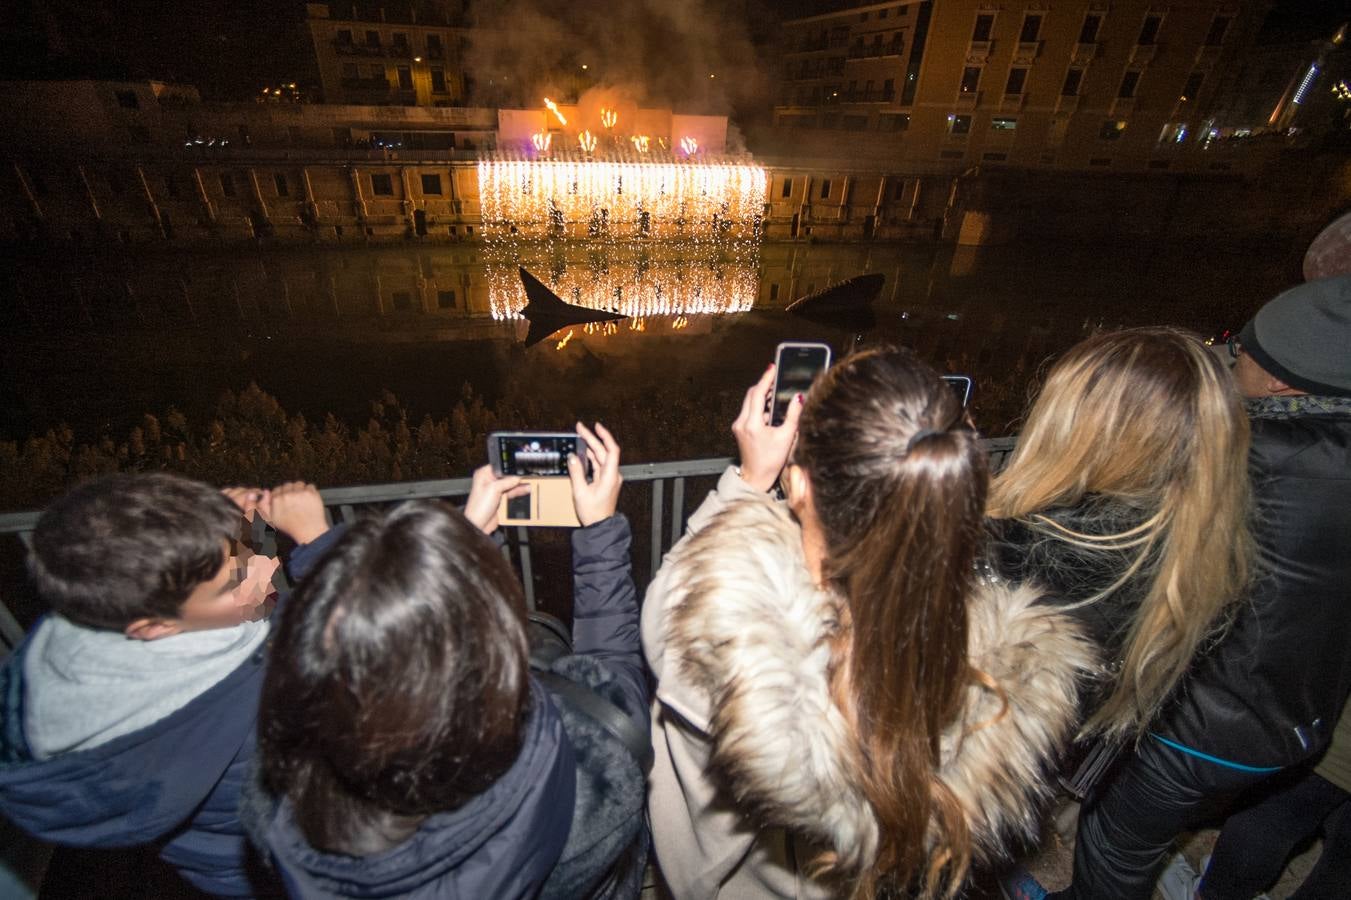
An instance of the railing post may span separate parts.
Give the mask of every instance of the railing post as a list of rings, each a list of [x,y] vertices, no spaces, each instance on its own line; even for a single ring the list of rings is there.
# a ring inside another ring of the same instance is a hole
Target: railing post
[[[535,610],[536,606],[533,582],[532,564],[529,533],[529,529],[524,526],[517,526],[516,531],[521,568],[521,575],[526,603],[529,610]]]
[[[679,541],[683,533],[683,513],[685,481],[685,477],[676,477],[673,481],[672,509],[671,518],[670,541],[672,546]]]
[[[665,479],[659,478],[652,481],[651,534],[651,565],[650,576],[654,576],[658,569],[662,558],[662,546],[661,542],[664,484]]]

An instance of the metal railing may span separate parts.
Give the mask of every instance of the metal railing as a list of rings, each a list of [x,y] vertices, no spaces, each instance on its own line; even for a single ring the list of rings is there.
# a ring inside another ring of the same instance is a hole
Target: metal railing
[[[717,477],[733,461],[729,458],[707,458],[621,466],[621,473],[627,485],[646,485],[649,491],[646,541],[635,529],[634,554],[635,562],[646,552],[650,574],[658,570],[663,557],[684,533],[689,512],[694,510],[686,501],[687,479]],[[471,484],[469,477],[333,488],[320,491],[332,522],[354,522],[364,509],[415,499],[438,499],[457,500],[468,496]],[[536,608],[530,528],[516,526],[505,530],[508,540],[502,551],[510,561],[513,551],[529,607]],[[19,539],[27,548],[40,511],[0,514],[0,538]],[[24,629],[0,597],[0,658],[23,638]],[[989,454],[991,472],[1000,470],[1012,450],[1016,438],[1008,437],[981,441]],[[255,544],[264,553],[276,553],[275,537],[260,521],[255,524]]]

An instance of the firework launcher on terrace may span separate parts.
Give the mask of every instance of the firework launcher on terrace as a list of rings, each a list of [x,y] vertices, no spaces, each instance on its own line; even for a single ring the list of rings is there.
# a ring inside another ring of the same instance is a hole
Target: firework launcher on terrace
[[[719,116],[689,116],[617,103],[565,106],[546,98],[540,110],[499,110],[499,152],[479,159],[478,173],[482,233],[490,248],[490,304],[495,318],[517,319],[529,301],[518,272],[524,266],[566,304],[631,317],[622,327],[646,331],[649,319],[663,318],[671,328],[687,328],[689,316],[744,312],[754,305],[758,289],[757,266],[768,184],[767,171],[747,157],[726,156],[727,119]],[[598,249],[589,263],[578,264],[560,250],[565,244]]]

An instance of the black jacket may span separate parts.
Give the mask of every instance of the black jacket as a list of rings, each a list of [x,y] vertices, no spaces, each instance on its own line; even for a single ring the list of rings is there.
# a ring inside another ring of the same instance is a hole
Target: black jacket
[[[1091,494],[1076,506],[1050,509],[1043,515],[1049,522],[1028,522],[1012,519],[987,520],[986,527],[990,539],[986,558],[997,575],[1013,583],[1035,583],[1047,589],[1044,602],[1058,606],[1078,621],[1102,652],[1102,659],[1109,668],[1120,658],[1130,626],[1149,586],[1149,579],[1136,573],[1122,581],[1137,551],[1082,547],[1058,538],[1055,525],[1083,534],[1098,536],[1119,533],[1137,527],[1146,517],[1145,513],[1123,503]],[[1092,602],[1084,602],[1105,591],[1109,593]]]
[[[1253,432],[1250,466],[1256,503],[1254,534],[1259,547],[1259,576],[1226,637],[1198,663],[1153,732],[1178,750],[1223,765],[1249,770],[1276,769],[1310,759],[1325,748],[1351,686],[1351,400],[1343,398],[1270,398],[1250,404]]]
[[[513,766],[488,789],[455,810],[430,816],[409,839],[382,853],[359,858],[311,848],[296,825],[287,800],[270,796],[255,779],[246,789],[245,824],[279,870],[290,896],[301,898],[422,898],[426,900],[637,896],[645,855],[643,774],[622,744],[531,678],[531,711],[521,752]],[[649,699],[639,640],[639,609],[630,566],[631,531],[625,517],[618,515],[572,532],[574,589],[573,654],[554,661],[552,670],[606,698],[647,734]],[[597,884],[615,866],[624,871],[616,882]],[[638,852],[619,858],[635,844]]]

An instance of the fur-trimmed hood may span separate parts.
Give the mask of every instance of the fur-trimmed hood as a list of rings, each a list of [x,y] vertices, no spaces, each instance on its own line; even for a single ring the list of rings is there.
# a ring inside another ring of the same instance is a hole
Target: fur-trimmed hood
[[[728,504],[704,529],[688,538],[669,556],[653,588],[667,593],[667,659],[679,666],[679,678],[709,699],[712,766],[733,790],[738,803],[766,823],[786,827],[835,852],[843,869],[857,871],[872,864],[878,846],[878,825],[859,783],[857,744],[847,720],[832,700],[829,687],[830,639],[838,624],[839,599],[814,585],[803,560],[800,530],[783,504],[751,497]],[[1094,652],[1072,620],[1037,602],[1037,590],[986,584],[969,604],[969,630],[971,665],[999,685],[999,692],[973,684],[961,718],[943,738],[941,776],[964,809],[978,859],[998,858],[1011,835],[1032,835],[1047,788],[1047,768],[1075,726],[1079,682],[1095,663]]]

